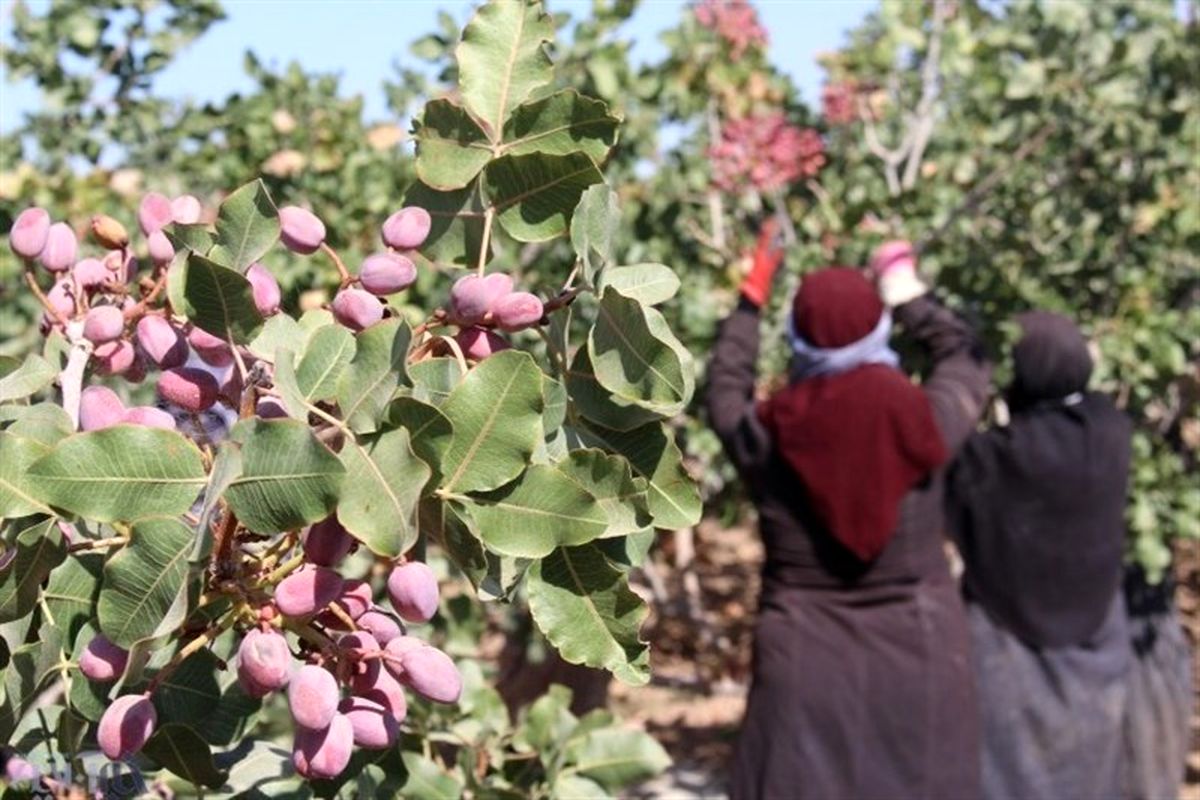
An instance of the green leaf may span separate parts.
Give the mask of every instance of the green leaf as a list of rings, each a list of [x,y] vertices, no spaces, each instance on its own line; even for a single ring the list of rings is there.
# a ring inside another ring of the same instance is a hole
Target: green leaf
[[[406,360],[412,336],[410,327],[401,319],[389,318],[369,327],[357,335],[357,347],[353,359],[340,376],[337,389],[337,400],[342,418],[357,433],[366,433],[378,430],[381,415],[398,388],[407,379]]]
[[[462,797],[463,787],[457,777],[442,770],[436,763],[420,754],[412,751],[402,751],[401,757],[408,774],[401,789],[401,796],[409,800],[456,800]]]
[[[229,440],[241,446],[242,474],[230,483],[225,496],[237,518],[252,531],[265,534],[296,529],[327,517],[337,505],[345,469],[338,458],[316,439],[307,425],[291,420],[272,420],[250,419],[239,422],[231,432]]]
[[[500,554],[528,558],[542,558],[560,546],[584,544],[603,535],[608,525],[608,517],[595,498],[576,481],[553,467],[534,464],[526,470],[519,480],[496,491],[478,495],[466,501],[473,523],[473,529],[488,548]]]
[[[161,724],[180,723],[195,727],[201,727],[216,714],[221,698],[222,692],[216,676],[223,666],[220,660],[212,651],[202,649],[186,658],[175,671],[166,676],[152,697]],[[171,653],[161,650],[153,655],[165,664]],[[163,666],[159,665],[148,671],[145,677],[151,679],[157,676]],[[140,684],[135,688],[145,688]]]
[[[646,529],[618,538],[607,538],[596,542],[596,546],[600,549],[612,564],[619,569],[625,570],[643,565],[650,549],[654,543],[656,535],[654,529]]]
[[[73,643],[81,629],[92,619],[100,587],[103,558],[99,553],[77,553],[66,557],[64,561],[50,572],[48,584],[41,593],[56,624],[63,632],[69,645]]]
[[[304,393],[301,389],[296,375],[295,358],[293,353],[288,347],[281,347],[275,351],[275,359],[273,379],[274,388],[285,410],[291,419],[306,423],[309,416],[309,411]]]
[[[99,627],[106,637],[116,644],[127,649],[139,641],[169,634],[182,624],[186,611],[186,585],[189,567],[188,561],[195,534],[189,527],[172,518],[152,518],[139,521],[133,526],[129,543],[109,559],[103,570],[103,582],[97,608]]]
[[[430,467],[415,455],[411,446],[408,429],[398,428],[389,431],[348,440],[339,455],[346,472],[337,512],[338,519],[345,528],[377,555],[394,559],[409,549],[417,539],[416,512],[421,495],[431,475]]]
[[[648,646],[640,639],[639,630],[649,612],[644,602],[629,589],[625,574],[611,566],[600,550],[592,544],[579,547],[560,548],[531,568],[526,584],[531,612],[538,627],[567,662],[610,670],[619,680],[632,685],[644,685],[650,676]]]
[[[506,156],[491,162],[485,170],[489,196],[497,211],[497,219],[508,234],[519,241],[528,242],[548,241],[567,232],[573,212],[585,190],[590,186],[604,181],[601,172],[587,155],[578,152],[560,156],[537,153],[528,155]]]
[[[216,746],[230,746],[244,740],[257,725],[264,700],[248,696],[238,682],[233,670],[228,670],[220,680],[221,697],[211,715],[195,726],[197,732],[208,744]]]
[[[26,398],[48,387],[58,375],[57,370],[45,359],[35,354],[29,354],[18,368],[0,378],[0,403]]]
[[[419,250],[434,263],[474,267],[478,260],[483,243],[484,213],[477,181],[461,189],[450,191],[440,191],[416,180],[405,194],[404,206],[422,206],[431,216],[431,231]]]
[[[461,93],[466,106],[496,140],[510,114],[537,89],[550,83],[553,78],[553,67],[545,47],[554,40],[554,21],[542,12],[540,4],[516,0],[495,0],[481,7],[464,29],[460,43],[456,49]]]
[[[421,509],[421,530],[439,543],[454,563],[470,581],[480,599],[487,601],[509,601],[512,592],[524,576],[532,560],[499,555],[485,549],[464,518],[468,515],[465,509],[455,502],[425,501]]]
[[[438,408],[410,397],[399,397],[390,404],[387,411],[388,425],[404,427],[409,431],[412,449],[417,456],[429,466],[432,472],[428,486],[435,486],[441,483],[442,478],[441,467],[453,438],[453,426],[448,419]]]
[[[471,183],[494,155],[487,135],[462,107],[447,99],[436,99],[426,103],[422,116],[415,122],[417,145],[416,169],[418,178],[430,187],[445,191],[461,189]]]
[[[21,517],[38,513],[53,514],[53,510],[44,502],[38,499],[38,486],[28,473],[28,467],[49,452],[51,447],[36,440],[16,435],[8,431],[0,431],[0,519]]]
[[[185,295],[188,272],[187,263],[187,257],[182,258],[176,257],[167,268],[166,293],[167,300],[171,307],[173,314],[187,318],[189,305]]]
[[[186,315],[193,324],[214,335],[238,344],[246,344],[253,340],[263,326],[263,319],[254,303],[251,284],[243,275],[236,271],[193,253],[187,257],[182,294],[183,307],[177,310]]]
[[[70,677],[70,685],[67,695],[67,703],[73,712],[93,722],[97,722],[109,705],[109,693],[116,687],[116,683],[99,683],[91,681],[77,671],[73,671]],[[99,632],[88,618],[83,624],[75,636],[70,652],[71,662],[77,666],[87,645]]]
[[[566,418],[568,399],[567,389],[561,382],[543,374],[543,398],[544,406],[542,418],[543,435],[548,436],[560,429]]]
[[[495,354],[472,369],[440,407],[453,426],[454,435],[443,462],[444,488],[449,491],[467,492],[494,489],[514,479],[529,462],[540,434],[543,400],[541,392],[542,372],[527,353],[511,350]]]
[[[67,547],[56,519],[49,519],[26,528],[17,535],[15,543],[16,553],[0,571],[0,622],[8,622],[23,617],[31,612],[36,604],[41,584],[66,557]]]
[[[74,432],[74,424],[62,407],[52,402],[43,402],[32,405],[10,406],[3,410],[7,417],[10,413],[13,421],[6,430],[11,434],[36,441],[49,448],[55,445],[64,438]]]
[[[662,303],[674,297],[680,286],[680,279],[673,270],[662,264],[646,263],[610,268],[603,273],[599,288],[602,293],[606,287],[611,287],[625,296],[645,305],[654,305]]]
[[[456,358],[439,357],[424,360],[409,366],[409,374],[413,384],[413,398],[440,407],[467,374]]]
[[[221,787],[226,775],[216,769],[209,745],[189,727],[180,723],[170,723],[160,727],[146,743],[141,752],[162,767],[196,786],[203,786],[215,789]]]
[[[1045,63],[1039,59],[1021,61],[1005,84],[1005,97],[1009,99],[1020,100],[1031,97],[1038,93],[1044,85],[1046,80]]]
[[[62,656],[62,634],[56,626],[43,622],[37,630],[37,641],[23,645],[12,652],[6,667],[0,674],[3,685],[0,694],[0,740],[10,742],[17,723],[26,710],[30,708],[48,682],[57,675],[56,668]]]
[[[567,459],[556,466],[558,470],[595,498],[606,514],[608,525],[602,538],[623,537],[647,528],[652,521],[646,506],[646,486],[644,480],[634,478],[629,462],[622,456],[610,454],[594,449],[572,450]]]
[[[580,774],[592,779],[612,791],[649,779],[663,772],[672,763],[669,755],[653,737],[642,731],[618,728],[604,728],[592,731],[581,738],[573,740],[567,748],[566,759]]]
[[[290,349],[295,355],[303,355],[306,335],[298,322],[289,315],[280,313],[268,318],[259,334],[247,345],[255,356],[275,363],[277,351],[282,348]]]
[[[214,759],[219,770],[228,770],[228,775],[220,797],[243,797],[258,800],[272,797],[302,800],[313,796],[307,782],[297,776],[289,749],[270,742],[256,739],[245,739],[236,747],[218,754]]]
[[[674,441],[673,435],[662,423],[652,423],[625,433],[593,425],[575,431],[584,446],[594,446],[624,455],[637,473],[648,481],[647,505],[656,527],[674,529],[696,524],[700,518],[702,505],[697,487],[682,466],[682,454]]]
[[[573,89],[565,89],[542,99],[518,107],[505,127],[501,153],[508,155],[523,155],[535,153],[558,155],[581,152],[597,164],[603,163],[616,140],[621,119],[609,114],[605,102],[581,95]]]
[[[64,439],[47,454],[29,467],[29,474],[39,485],[39,497],[50,505],[99,522],[130,520],[153,515],[178,515],[188,510],[205,484],[206,475],[199,450],[177,432],[129,425],[119,425],[106,429],[73,435]]]
[[[210,556],[213,541],[212,523],[220,506],[220,501],[228,487],[242,472],[241,452],[236,445],[223,441],[218,447],[208,479],[196,527],[198,532],[190,559],[194,563],[202,562]]]
[[[570,398],[577,412],[590,421],[615,430],[629,430],[669,416],[668,409],[645,408],[614,394],[600,384],[594,373],[589,355],[586,347],[580,347],[576,352],[567,375],[567,386]]]
[[[333,398],[336,393],[340,377],[355,355],[355,335],[342,325],[330,325],[314,332],[309,340],[308,345],[296,368],[295,374],[297,385],[306,403],[313,404]]]
[[[207,225],[201,223],[188,225],[175,223],[165,227],[163,231],[177,252],[186,250],[206,257],[218,239],[209,229]]]
[[[583,193],[573,213],[570,231],[572,245],[583,265],[585,281],[594,286],[602,269],[615,261],[615,245],[620,216],[617,194],[607,185],[602,183],[591,186]]]
[[[610,800],[614,796],[597,782],[573,773],[560,773],[554,781],[552,792],[552,796],[562,798],[571,798],[571,800]]]
[[[226,197],[219,207],[216,223],[216,243],[208,256],[215,262],[243,272],[270,249],[279,238],[280,230],[278,211],[262,181],[256,180],[241,187]]]
[[[573,692],[568,687],[553,683],[545,693],[523,711],[515,742],[521,752],[545,752],[562,744],[576,726],[578,719],[570,710]]]
[[[690,356],[676,338],[660,313],[610,288],[605,290],[598,308],[597,319],[588,336],[588,351],[596,380],[612,393],[615,401],[643,407],[664,416],[671,416],[682,411],[694,392],[693,365]]]

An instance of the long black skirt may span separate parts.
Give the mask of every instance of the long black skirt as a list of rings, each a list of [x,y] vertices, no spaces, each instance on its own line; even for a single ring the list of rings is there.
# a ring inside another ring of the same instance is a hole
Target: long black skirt
[[[949,580],[939,583],[918,582],[841,591],[765,587],[756,630],[752,687],[731,777],[731,800],[907,800],[971,800],[979,796],[978,725],[964,610],[956,588]]]
[[[982,782],[986,800],[1120,800],[1122,779],[1122,729],[1126,706],[1131,651],[1123,597],[1118,593],[1100,630],[1085,645],[1043,650],[1030,647],[994,622],[980,606],[967,605],[973,638],[983,733]]]

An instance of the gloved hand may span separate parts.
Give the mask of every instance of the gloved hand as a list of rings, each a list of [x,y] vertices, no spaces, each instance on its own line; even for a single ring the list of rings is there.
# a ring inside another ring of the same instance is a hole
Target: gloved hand
[[[752,270],[743,282],[740,289],[742,296],[759,308],[764,305],[770,293],[774,277],[783,259],[783,251],[778,247],[777,238],[779,224],[777,219],[773,217],[767,219],[761,227],[754,255]]]
[[[929,289],[917,274],[917,256],[912,244],[905,240],[893,240],[884,243],[877,248],[870,259],[869,268],[883,302],[889,307],[900,306],[927,293]]]

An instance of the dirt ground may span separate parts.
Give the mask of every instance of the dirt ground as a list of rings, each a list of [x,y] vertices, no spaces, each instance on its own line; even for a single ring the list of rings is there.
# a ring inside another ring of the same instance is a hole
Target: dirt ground
[[[667,748],[675,762],[669,774],[638,789],[630,798],[720,798],[725,796],[725,774],[745,702],[762,549],[755,531],[745,526],[727,527],[708,519],[695,530],[693,541],[669,539],[657,555],[640,589],[656,598],[647,632],[653,644],[653,682],[636,690],[613,682],[608,699],[621,716],[642,723]],[[1200,637],[1200,541],[1179,546],[1176,559],[1177,602],[1194,648]],[[1200,706],[1193,704],[1191,753],[1181,800],[1200,800]],[[1194,661],[1195,685],[1200,687],[1200,659]],[[679,570],[676,565],[690,557],[691,569]]]

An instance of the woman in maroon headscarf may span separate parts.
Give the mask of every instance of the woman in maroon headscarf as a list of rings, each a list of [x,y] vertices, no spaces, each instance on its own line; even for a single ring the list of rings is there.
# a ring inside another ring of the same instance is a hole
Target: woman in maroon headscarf
[[[721,328],[710,367],[709,417],[757,505],[766,554],[754,652],[753,683],[730,782],[732,800],[970,799],[979,796],[978,724],[964,610],[943,551],[942,491],[945,464],[973,429],[987,394],[990,373],[969,327],[926,295],[910,246],[892,244],[872,259],[879,292],[859,270],[828,269],[806,275],[794,301],[789,340],[794,354],[789,384],[765,401],[755,401],[760,311],[781,258],[763,238],[739,305]],[[920,389],[901,371],[887,342],[893,315],[908,335],[927,350],[933,366]]]

